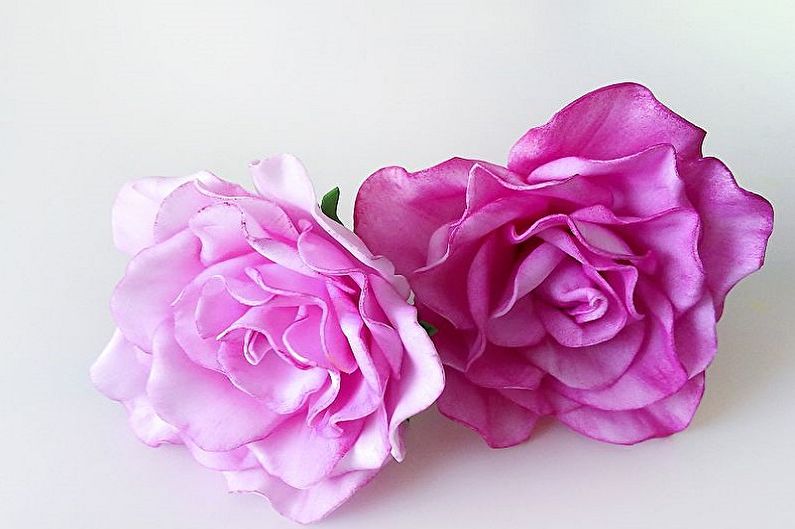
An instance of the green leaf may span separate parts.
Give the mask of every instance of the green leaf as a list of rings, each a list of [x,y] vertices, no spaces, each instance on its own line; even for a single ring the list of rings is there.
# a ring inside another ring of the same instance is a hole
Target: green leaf
[[[321,211],[329,218],[342,225],[342,223],[337,214],[337,210],[340,196],[340,191],[339,187],[335,187],[324,195],[321,201]]]
[[[423,320],[419,320],[418,323],[422,326],[429,336],[430,337],[434,336],[438,331],[438,330],[435,326],[428,322]]]

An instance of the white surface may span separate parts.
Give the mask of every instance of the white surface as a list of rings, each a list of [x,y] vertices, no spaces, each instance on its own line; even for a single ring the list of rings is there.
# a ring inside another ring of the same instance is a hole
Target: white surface
[[[503,162],[510,146],[531,124],[541,124],[564,103],[598,86],[625,79],[643,82],[674,109],[709,131],[705,151],[726,161],[743,184],[773,200],[777,217],[766,268],[732,292],[720,330],[720,353],[709,373],[706,397],[691,428],[678,436],[629,448],[599,444],[556,425],[543,425],[531,442],[514,449],[491,451],[473,434],[430,411],[412,421],[407,462],[391,466],[325,523],[324,528],[486,527],[565,528],[792,527],[795,510],[795,340],[793,332],[795,198],[794,9],[791,2],[591,2],[318,2],[0,1],[0,377],[0,528],[288,528],[260,497],[226,494],[222,476],[201,468],[179,449],[149,449],[132,437],[120,407],[91,389],[86,371],[112,332],[106,303],[126,261],[111,245],[109,208],[117,190],[126,179],[152,174],[181,175],[203,168],[245,183],[247,161],[273,152],[292,151],[307,163],[320,192],[340,183],[348,223],[354,190],[363,178],[382,165],[400,163],[418,169],[456,154]]]

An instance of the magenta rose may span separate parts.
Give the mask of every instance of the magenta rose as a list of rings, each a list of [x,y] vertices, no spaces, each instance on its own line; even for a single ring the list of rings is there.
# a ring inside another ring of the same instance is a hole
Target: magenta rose
[[[441,413],[478,431],[491,447],[505,447],[527,440],[538,417],[552,415],[576,431],[603,441],[628,444],[681,431],[690,423],[704,390],[704,373],[716,351],[716,327],[726,295],[734,284],[761,266],[772,225],[772,207],[762,198],[738,187],[731,173],[718,159],[701,157],[703,131],[663,106],[645,87],[629,83],[598,89],[566,107],[542,127],[529,130],[512,148],[507,169],[485,162],[455,159],[413,174],[399,167],[383,168],[368,179],[358,194],[355,213],[356,231],[375,253],[388,256],[413,287],[421,317],[440,329],[433,339],[446,366],[447,384],[438,404]]]
[[[257,194],[206,173],[178,179],[148,178],[126,185],[112,211],[116,246],[134,256],[113,296],[111,307],[118,330],[91,370],[92,379],[103,394],[126,405],[134,432],[147,444],[183,443],[201,464],[224,473],[231,490],[256,492],[266,496],[280,513],[298,522],[310,522],[325,516],[371,479],[390,458],[402,460],[401,424],[434,402],[444,386],[443,369],[426,331],[418,324],[415,309],[407,302],[409,287],[385,258],[374,257],[354,234],[321,213],[303,166],[294,157],[280,156],[250,165]]]

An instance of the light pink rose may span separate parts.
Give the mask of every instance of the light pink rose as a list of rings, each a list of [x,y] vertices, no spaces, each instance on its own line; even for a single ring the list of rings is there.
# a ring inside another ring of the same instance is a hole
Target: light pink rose
[[[401,424],[434,402],[444,385],[442,366],[426,331],[418,324],[415,309],[407,303],[408,285],[385,258],[374,257],[354,234],[322,214],[302,164],[291,156],[282,156],[251,164],[256,195],[205,172],[185,178],[146,178],[124,186],[113,209],[113,224],[116,246],[134,256],[110,303],[118,330],[90,372],[100,392],[126,405],[133,430],[146,444],[183,443],[201,464],[224,473],[231,490],[255,492],[266,496],[280,513],[299,522],[311,522],[328,514],[370,480],[391,457],[402,460]]]
[[[731,173],[718,159],[701,157],[704,132],[663,106],[646,88],[631,83],[598,89],[569,105],[544,126],[530,130],[512,148],[507,169],[485,162],[455,159],[413,174],[399,167],[385,168],[372,175],[360,189],[355,210],[356,231],[375,253],[388,256],[413,287],[421,317],[440,329],[434,340],[446,366],[447,385],[438,405],[442,413],[475,429],[493,448],[514,445],[528,439],[539,416],[553,415],[578,432],[605,441],[627,444],[680,431],[690,423],[704,390],[704,372],[716,352],[716,324],[729,288],[762,265],[766,244],[772,229],[772,208],[765,200],[738,187]]]

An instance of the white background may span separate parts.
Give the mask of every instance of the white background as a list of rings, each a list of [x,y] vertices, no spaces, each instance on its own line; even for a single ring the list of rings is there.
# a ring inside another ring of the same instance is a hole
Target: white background
[[[223,477],[198,466],[181,449],[144,447],[127,428],[122,409],[91,388],[86,371],[113,331],[106,303],[126,261],[111,245],[109,207],[123,181],[147,175],[183,175],[203,168],[243,183],[248,160],[287,150],[304,159],[320,191],[341,184],[347,224],[356,187],[372,170],[394,163],[416,170],[456,154],[504,163],[511,142],[572,99],[603,84],[632,79],[648,85],[669,106],[709,131],[705,152],[723,158],[744,186],[768,196],[776,208],[776,227],[765,268],[733,291],[720,327],[720,352],[709,373],[707,394],[691,428],[678,436],[633,447],[612,446],[585,439],[555,424],[542,425],[531,442],[513,449],[490,451],[476,435],[429,410],[411,423],[407,462],[393,465],[320,526],[327,528],[483,527],[594,528],[785,528],[795,524],[795,364],[793,260],[795,141],[795,9],[790,1],[654,2],[324,2],[0,1],[0,508],[0,528],[271,528],[291,526],[258,497],[226,494]]]

